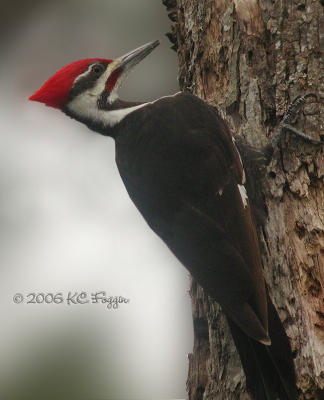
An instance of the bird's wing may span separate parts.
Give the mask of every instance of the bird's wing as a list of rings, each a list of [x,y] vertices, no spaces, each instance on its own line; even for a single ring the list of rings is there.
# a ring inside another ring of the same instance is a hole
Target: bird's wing
[[[240,157],[226,124],[215,110],[196,97],[188,94],[181,94],[162,99],[143,110],[138,132],[134,136],[134,144],[130,146],[128,158],[135,160],[127,166],[127,174],[120,170],[128,192],[150,226],[164,241],[177,257],[188,269],[205,290],[221,304],[234,321],[256,339],[266,341],[267,333],[267,314],[266,297],[257,237],[244,184],[244,173]]]

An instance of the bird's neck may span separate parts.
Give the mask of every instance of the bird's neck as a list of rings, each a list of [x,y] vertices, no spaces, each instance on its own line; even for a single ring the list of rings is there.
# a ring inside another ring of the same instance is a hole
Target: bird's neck
[[[64,107],[62,111],[71,117],[87,125],[90,129],[105,135],[114,137],[116,136],[117,128],[120,123],[127,115],[148,104],[144,102],[131,102],[118,99],[111,104],[106,104],[101,107],[98,104],[96,98],[89,96],[83,96],[73,100]]]
[[[138,102],[126,101],[119,99],[118,99],[113,103],[111,104],[109,108],[107,108],[108,112],[110,110],[117,110],[130,108],[135,106],[147,104],[147,102]]]

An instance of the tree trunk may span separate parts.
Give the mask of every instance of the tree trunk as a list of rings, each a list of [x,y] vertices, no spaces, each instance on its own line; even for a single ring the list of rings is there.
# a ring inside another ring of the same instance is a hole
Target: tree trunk
[[[163,0],[172,21],[172,31],[168,35],[179,58],[179,82],[181,90],[194,93],[219,110],[229,123],[234,134],[239,134],[256,147],[266,146],[276,129],[290,101],[297,95],[312,92],[318,96],[306,104],[298,118],[297,127],[317,139],[324,124],[320,101],[324,97],[323,66],[320,56],[320,40],[323,36],[323,1],[317,0]],[[300,399],[324,399],[324,317],[323,294],[324,270],[324,160],[323,147],[317,147],[287,134],[275,153],[260,182],[256,195],[263,198],[265,221],[258,227],[265,277],[270,294],[290,341],[293,352]],[[208,298],[196,283],[192,282],[191,290],[194,330],[194,348],[189,357],[188,394],[190,400],[209,399],[252,399],[246,389],[244,374],[224,316],[219,306]]]

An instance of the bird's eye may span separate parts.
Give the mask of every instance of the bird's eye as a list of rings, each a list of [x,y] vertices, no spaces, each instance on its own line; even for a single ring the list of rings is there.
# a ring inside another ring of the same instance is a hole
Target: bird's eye
[[[95,65],[92,69],[92,70],[95,74],[99,74],[103,72],[103,68],[102,66],[98,64],[99,65]]]

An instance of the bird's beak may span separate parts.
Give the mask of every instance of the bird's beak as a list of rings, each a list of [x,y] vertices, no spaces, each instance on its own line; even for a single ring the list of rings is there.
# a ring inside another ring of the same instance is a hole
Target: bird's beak
[[[120,57],[115,60],[114,64],[114,69],[121,69],[124,71],[123,72],[133,68],[136,65],[155,49],[160,43],[160,42],[161,41],[157,40],[156,41],[148,43],[140,47],[135,49]]]
[[[100,78],[99,82],[91,92],[92,95],[98,95],[103,91],[102,83],[104,83],[106,90],[110,93],[112,93],[107,100],[111,104],[116,98],[117,91],[132,69],[137,64],[149,54],[150,54],[152,50],[160,44],[159,40],[156,41],[146,44],[114,60],[113,62],[109,63],[105,72]]]

